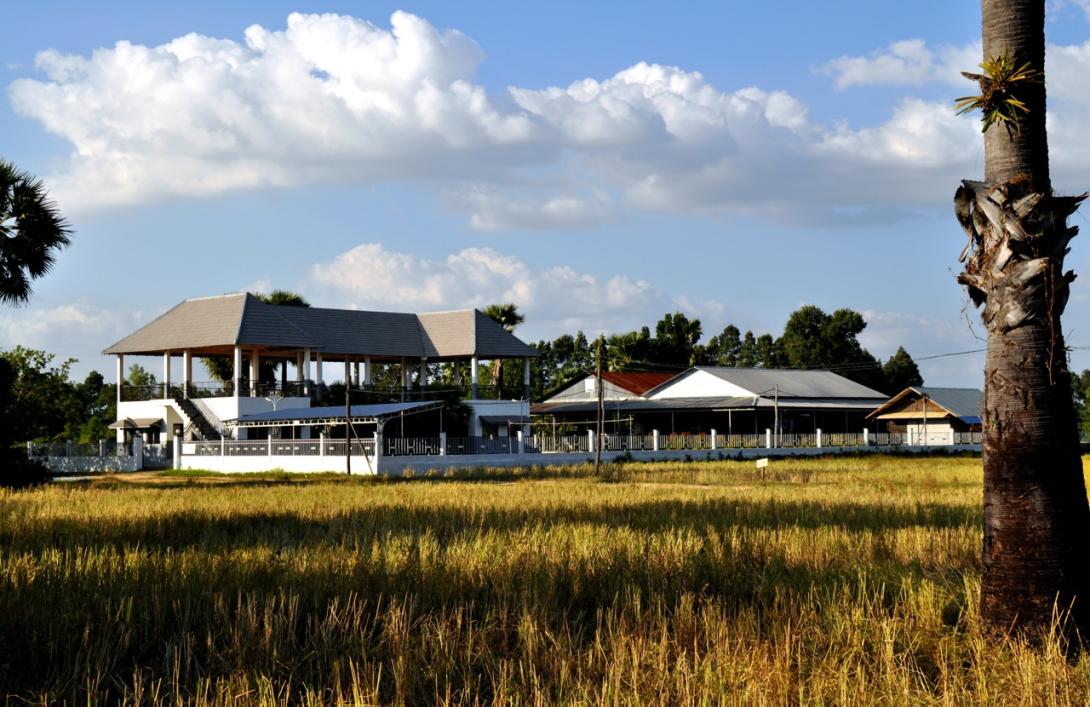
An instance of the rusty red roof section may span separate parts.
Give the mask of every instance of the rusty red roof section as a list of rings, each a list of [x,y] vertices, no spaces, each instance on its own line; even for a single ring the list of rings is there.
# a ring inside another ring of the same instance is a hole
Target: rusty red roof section
[[[659,372],[603,372],[602,376],[605,381],[617,387],[639,396],[643,395],[648,391],[675,377],[677,373]]]

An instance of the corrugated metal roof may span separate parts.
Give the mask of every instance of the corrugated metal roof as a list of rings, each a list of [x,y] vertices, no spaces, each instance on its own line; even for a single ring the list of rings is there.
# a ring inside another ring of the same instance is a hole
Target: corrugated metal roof
[[[653,372],[622,372],[604,372],[602,376],[604,380],[622,389],[637,395],[641,395],[675,377],[677,373]]]
[[[704,371],[732,384],[759,395],[769,395],[778,387],[781,400],[785,398],[855,398],[885,400],[886,395],[827,370],[806,370],[720,367],[701,366],[692,368],[656,388],[656,392],[698,371]]]
[[[711,411],[734,409],[772,409],[777,404],[768,397],[708,397],[616,400],[604,402],[605,410],[626,412]],[[800,399],[781,398],[778,405],[782,409],[832,409],[873,410],[879,399],[865,399],[815,398]],[[541,403],[532,405],[532,414],[573,414],[595,412],[597,404],[595,400],[565,403]]]
[[[979,423],[983,408],[983,391],[972,388],[944,388],[925,386],[914,386],[911,388],[920,395],[927,395],[930,400],[949,411],[956,416],[971,424]],[[974,422],[966,418],[976,418]]]
[[[279,410],[240,416],[237,420],[228,421],[242,426],[257,425],[261,423],[282,422],[286,423],[296,421],[302,422],[318,420],[335,419],[344,420],[346,409],[342,406],[322,406],[320,407],[298,408]],[[415,401],[360,405],[352,405],[349,412],[353,420],[361,419],[376,420],[396,415],[400,413],[427,407],[439,407],[441,403],[430,401]]]
[[[104,350],[106,354],[151,354],[188,349],[210,349],[244,345],[299,349],[307,347],[332,355],[422,358],[437,359],[477,355],[483,358],[537,356],[537,352],[477,309],[421,314],[314,308],[265,304],[253,295],[243,294],[186,300],[128,336]]]

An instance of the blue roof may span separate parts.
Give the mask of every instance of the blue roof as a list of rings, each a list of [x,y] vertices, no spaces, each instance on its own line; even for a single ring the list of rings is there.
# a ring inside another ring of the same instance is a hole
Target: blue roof
[[[262,423],[281,422],[285,423],[345,419],[345,406],[323,406],[306,408],[292,408],[240,416],[235,422],[241,425],[254,425]],[[423,408],[441,406],[441,403],[434,401],[414,401],[359,405],[353,405],[350,409],[350,415],[355,421],[362,418],[376,420]]]

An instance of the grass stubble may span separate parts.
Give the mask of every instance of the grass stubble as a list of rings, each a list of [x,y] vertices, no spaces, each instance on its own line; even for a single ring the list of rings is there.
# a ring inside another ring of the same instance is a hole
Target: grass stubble
[[[488,472],[399,481],[266,475],[232,479],[170,474],[137,482],[109,479],[0,494],[0,691],[8,703],[247,704],[493,703],[728,704],[1087,704],[1090,700],[1090,658],[1071,662],[1055,640],[1036,648],[984,634],[978,616],[981,533],[981,478],[978,458],[868,457],[777,460],[762,478],[745,462],[627,464],[595,478],[586,467]]]

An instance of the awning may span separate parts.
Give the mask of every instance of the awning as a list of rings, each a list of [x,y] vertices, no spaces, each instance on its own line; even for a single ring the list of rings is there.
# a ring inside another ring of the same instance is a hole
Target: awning
[[[159,426],[162,422],[162,418],[125,418],[116,421],[107,427],[111,429],[144,429]]]
[[[346,416],[345,406],[322,406],[324,407],[294,408],[240,416],[237,420],[226,420],[226,425],[238,427],[263,427],[302,426],[326,424],[344,424]],[[353,424],[364,424],[382,422],[402,414],[413,414],[442,408],[443,403],[436,401],[417,401],[360,405],[352,405],[348,412]]]
[[[480,416],[479,419],[483,423],[495,425],[514,424],[530,424],[532,419],[528,416],[502,416],[493,415],[489,416]]]

